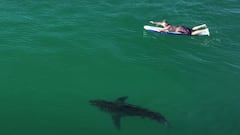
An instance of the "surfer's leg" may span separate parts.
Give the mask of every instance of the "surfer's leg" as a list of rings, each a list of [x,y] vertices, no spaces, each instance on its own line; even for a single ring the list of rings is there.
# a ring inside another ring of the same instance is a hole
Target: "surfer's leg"
[[[203,25],[196,26],[191,29],[193,30],[197,30],[201,28],[207,28],[206,24],[201,24]]]
[[[191,35],[198,35],[202,34],[206,35],[210,35],[209,32],[209,30],[207,29],[202,29],[204,30],[200,30],[192,31]]]

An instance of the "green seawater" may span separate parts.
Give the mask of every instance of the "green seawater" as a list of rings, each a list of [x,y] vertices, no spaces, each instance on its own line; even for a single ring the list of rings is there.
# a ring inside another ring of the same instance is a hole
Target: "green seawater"
[[[239,37],[240,5],[239,0],[160,0],[72,0],[0,0],[0,135],[131,135],[135,134],[142,135],[240,135],[240,106],[239,102],[240,88],[240,41]],[[164,115],[172,127],[167,127],[154,121],[137,117],[127,117],[122,119],[120,132],[114,127],[110,115],[97,109],[89,104],[90,99],[99,99],[114,100],[121,96],[129,96],[127,102],[158,112]],[[200,37],[161,35],[144,31],[143,26],[148,24],[149,20],[160,21],[166,18],[170,23],[178,25],[185,25],[190,27],[205,23],[209,28],[211,37]]]

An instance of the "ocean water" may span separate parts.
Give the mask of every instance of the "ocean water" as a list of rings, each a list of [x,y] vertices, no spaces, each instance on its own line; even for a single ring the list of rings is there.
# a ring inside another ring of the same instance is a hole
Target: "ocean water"
[[[134,134],[143,135],[149,134],[174,135],[240,135],[240,106],[239,102],[240,88],[240,48],[239,29],[240,13],[239,0],[171,0],[141,0],[123,0],[119,1],[113,0],[68,0],[21,0],[1,0],[0,7],[0,135],[7,135],[102,135],[130,135]],[[137,117],[126,117],[121,120],[121,130],[117,130],[113,124],[110,115],[97,109],[89,104],[89,100],[96,99],[114,100],[121,96],[129,96],[127,102],[158,112],[164,115],[172,127],[167,127],[154,121]],[[211,37],[199,37],[164,35],[160,35],[144,31],[143,26],[148,24],[150,20],[158,21],[166,18],[170,23],[178,25],[185,25],[190,27],[205,23],[209,28]]]

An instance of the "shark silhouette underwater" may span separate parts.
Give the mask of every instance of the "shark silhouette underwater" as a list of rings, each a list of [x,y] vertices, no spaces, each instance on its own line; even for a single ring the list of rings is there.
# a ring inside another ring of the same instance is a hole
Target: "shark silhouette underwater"
[[[147,109],[142,108],[131,104],[126,103],[125,100],[129,97],[125,96],[124,97],[120,97],[116,100],[115,101],[97,100],[91,100],[89,101],[91,105],[98,107],[102,111],[110,113],[110,114],[112,117],[114,124],[116,127],[116,128],[120,129],[120,122],[122,117],[129,116],[138,116],[144,118],[148,118],[152,120],[154,120],[163,124],[167,126],[169,126],[168,122],[160,113],[151,111]]]

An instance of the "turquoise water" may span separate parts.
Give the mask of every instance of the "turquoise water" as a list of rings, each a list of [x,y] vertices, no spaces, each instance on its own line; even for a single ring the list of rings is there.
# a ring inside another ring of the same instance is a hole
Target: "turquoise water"
[[[239,32],[240,9],[238,0],[219,1],[179,0],[170,1],[148,0],[124,0],[120,1],[108,0],[97,1],[77,0],[44,0],[38,1],[28,0],[16,1],[2,0],[0,4],[0,104],[0,135],[74,135],[79,134],[96,135],[105,134],[144,135],[148,134],[177,135],[240,135],[240,108],[239,101],[240,59]],[[122,129],[118,131],[113,125],[110,115],[99,110],[89,105],[88,101],[92,99],[100,99],[113,100],[121,96],[129,96],[127,102],[162,113],[172,125],[170,129],[154,121],[133,117],[123,118],[121,124]],[[211,37],[197,37],[158,35],[144,31],[142,27],[152,20],[156,21],[166,19],[170,22],[177,25],[186,25],[190,27],[204,23],[208,25],[211,33]]]

